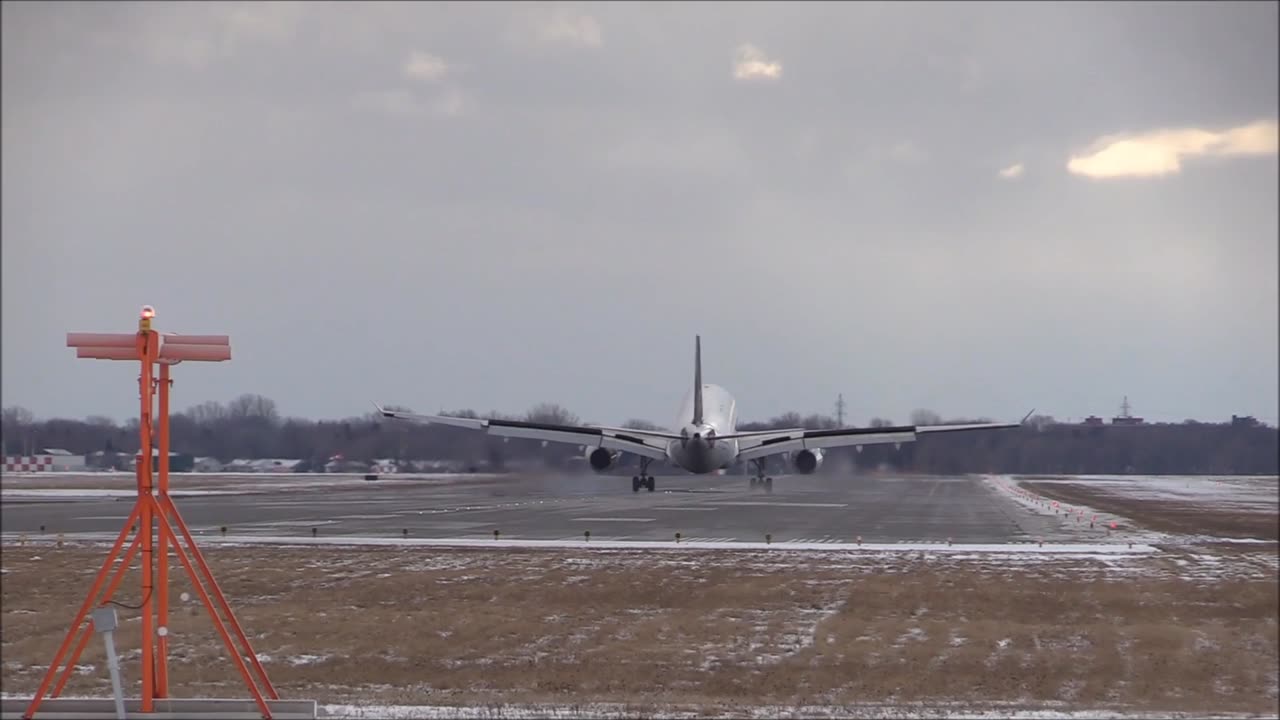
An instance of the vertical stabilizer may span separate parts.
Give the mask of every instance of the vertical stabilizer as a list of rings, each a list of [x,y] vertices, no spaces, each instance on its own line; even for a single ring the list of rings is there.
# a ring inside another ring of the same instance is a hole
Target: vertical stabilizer
[[[700,336],[695,336],[695,350],[694,407],[692,423],[697,426],[703,423],[702,374],[701,369]]]

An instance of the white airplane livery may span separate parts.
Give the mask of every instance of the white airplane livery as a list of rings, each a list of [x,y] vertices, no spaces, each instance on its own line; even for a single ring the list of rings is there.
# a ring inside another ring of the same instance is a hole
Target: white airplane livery
[[[597,473],[610,469],[624,452],[640,456],[641,472],[631,480],[633,491],[655,490],[655,479],[646,473],[650,462],[663,459],[693,474],[709,474],[727,468],[739,461],[750,461],[756,471],[750,482],[751,488],[772,492],[772,478],[765,475],[765,461],[769,456],[784,455],[793,469],[800,474],[814,473],[823,462],[825,448],[911,442],[926,433],[1001,429],[1019,427],[1022,423],[992,423],[815,430],[800,428],[746,432],[737,432],[737,401],[723,387],[702,382],[700,335],[695,338],[694,385],[685,397],[675,423],[679,433],[599,426],[570,426],[506,420],[426,415],[387,410],[375,403],[379,413],[388,418],[459,427],[487,432],[491,435],[584,445],[588,462]]]

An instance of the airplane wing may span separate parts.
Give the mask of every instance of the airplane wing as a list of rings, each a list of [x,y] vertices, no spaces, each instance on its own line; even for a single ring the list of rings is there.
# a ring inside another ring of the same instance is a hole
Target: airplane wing
[[[904,426],[823,430],[786,430],[769,433],[734,434],[718,436],[718,440],[738,439],[739,443],[739,459],[745,461],[785,452],[793,452],[797,450],[878,444],[914,442],[920,434],[1014,428],[1022,426],[1030,415],[1029,413],[1020,423],[982,423],[926,426]]]
[[[667,440],[679,435],[666,435],[649,431],[595,427],[571,426],[506,420],[428,415],[386,410],[375,403],[378,412],[385,417],[427,424],[437,424],[482,431],[495,436],[520,438],[579,445],[595,446],[623,451],[658,460],[665,460]]]
[[[587,428],[598,429],[604,431],[650,438],[656,438],[666,440],[678,440],[682,437],[677,434],[665,431],[614,427],[595,425],[588,425]]]

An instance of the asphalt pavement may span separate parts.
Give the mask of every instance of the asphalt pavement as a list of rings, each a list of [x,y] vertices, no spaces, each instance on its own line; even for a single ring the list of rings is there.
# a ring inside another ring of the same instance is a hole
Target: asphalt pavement
[[[536,477],[504,476],[442,480],[405,477],[374,481],[355,479],[341,484],[305,478],[267,483],[252,493],[179,497],[174,500],[189,527],[198,535],[221,534],[223,526],[233,535],[336,536],[443,538],[490,538],[496,529],[503,538],[553,540],[590,536],[604,540],[672,540],[677,532],[690,541],[761,542],[767,534],[776,542],[938,543],[1024,543],[1076,537],[1076,528],[1060,518],[1027,511],[977,477],[777,476],[770,494],[751,489],[745,476],[659,476],[656,491],[632,493],[630,477],[573,475]],[[3,533],[45,534],[117,533],[132,507],[131,497],[98,498],[91,495],[38,498],[9,495],[2,506]],[[236,488],[252,487],[253,483],[236,482]]]

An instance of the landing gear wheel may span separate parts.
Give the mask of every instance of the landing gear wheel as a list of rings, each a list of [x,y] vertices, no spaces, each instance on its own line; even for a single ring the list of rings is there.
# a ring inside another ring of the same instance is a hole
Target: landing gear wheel
[[[755,477],[751,477],[749,481],[749,487],[752,491],[756,490],[759,480],[759,479]]]
[[[638,492],[640,488],[641,482],[640,478],[637,476],[633,476],[632,486],[633,488],[633,492]]]
[[[772,486],[773,484],[773,478],[769,477],[764,479],[764,490],[766,494],[772,494],[773,490]]]
[[[645,482],[648,492],[655,492],[655,479],[653,476],[649,476]]]

